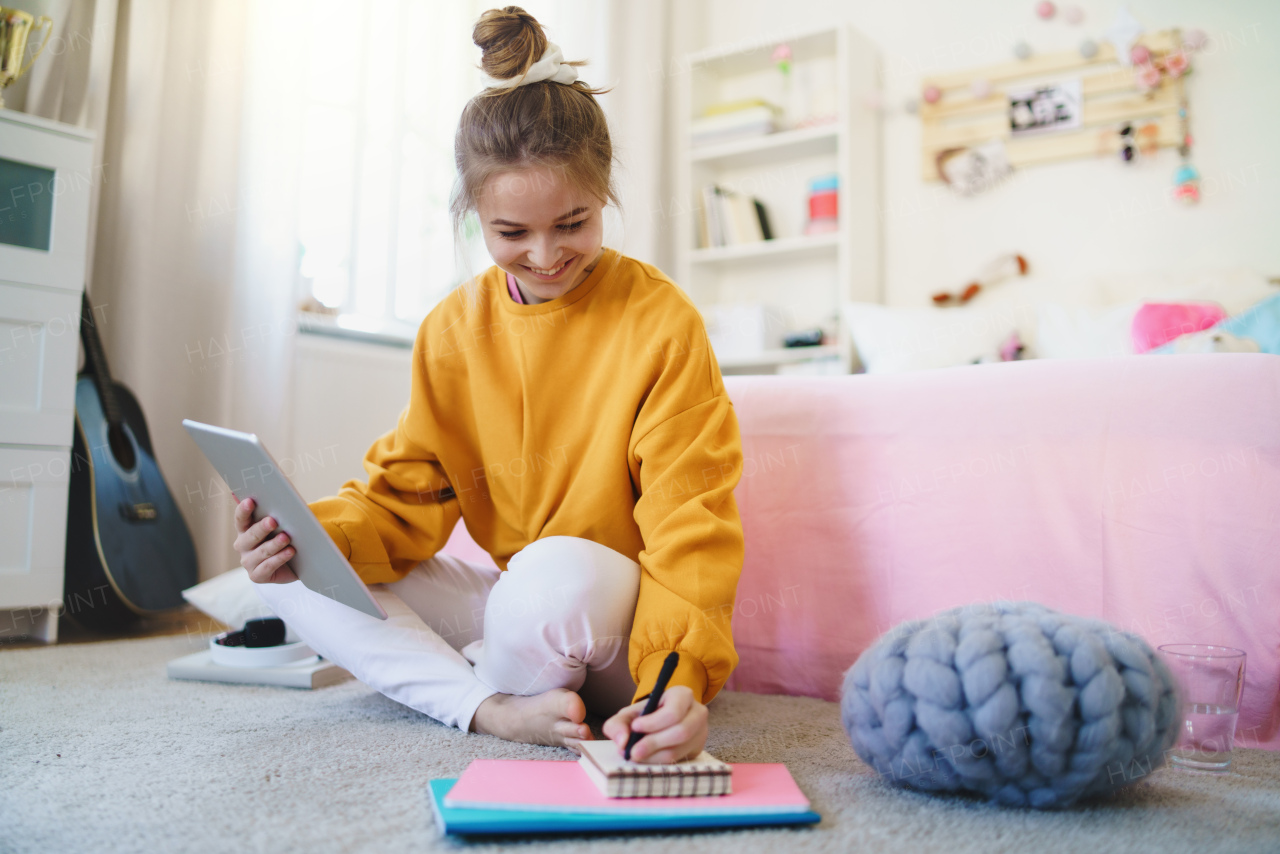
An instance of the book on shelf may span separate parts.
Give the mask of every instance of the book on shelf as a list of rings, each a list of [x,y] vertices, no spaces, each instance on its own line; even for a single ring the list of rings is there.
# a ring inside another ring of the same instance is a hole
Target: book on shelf
[[[615,744],[607,739],[580,742],[582,753],[579,763],[589,777],[607,798],[718,796],[729,794],[732,790],[731,767],[704,751],[692,759],[677,763],[662,765],[636,763],[624,759]]]
[[[779,108],[762,100],[753,99],[733,104],[717,105],[707,109],[701,117],[692,120],[690,127],[691,145],[697,147],[768,134],[777,130],[780,113]]]
[[[724,239],[719,220],[719,203],[718,199],[719,191],[715,185],[709,184],[702,188],[702,203],[698,210],[699,231],[702,238],[700,245],[708,247],[724,245]]]
[[[697,213],[699,245],[703,247],[719,247],[758,242],[774,239],[765,206],[759,200],[745,194],[725,189],[713,184],[702,187],[701,197],[702,203]]]
[[[753,199],[755,211],[759,221],[763,240],[772,240],[773,236],[766,210],[763,204],[757,199]]]

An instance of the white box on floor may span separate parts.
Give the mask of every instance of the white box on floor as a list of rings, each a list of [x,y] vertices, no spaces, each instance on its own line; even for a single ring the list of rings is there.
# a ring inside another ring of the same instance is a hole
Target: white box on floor
[[[251,685],[271,685],[307,689],[315,689],[338,683],[350,678],[349,672],[330,661],[316,656],[283,665],[258,667],[231,667],[220,664],[213,660],[210,650],[206,649],[168,662],[166,672],[169,679],[200,681],[209,681]]]
[[[763,351],[782,347],[787,328],[784,312],[776,307],[758,303],[720,304],[709,306],[704,313],[711,346],[718,360],[752,356]]]

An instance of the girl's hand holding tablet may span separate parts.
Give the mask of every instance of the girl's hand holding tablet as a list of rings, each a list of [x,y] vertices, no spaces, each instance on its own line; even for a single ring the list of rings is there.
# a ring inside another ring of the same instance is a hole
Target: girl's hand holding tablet
[[[237,505],[234,516],[237,533],[233,546],[240,556],[241,564],[249,573],[250,579],[257,583],[287,583],[299,580],[287,563],[297,552],[291,545],[289,535],[280,531],[272,536],[278,527],[276,520],[268,515],[254,524],[252,518],[255,503],[252,498],[246,498]]]

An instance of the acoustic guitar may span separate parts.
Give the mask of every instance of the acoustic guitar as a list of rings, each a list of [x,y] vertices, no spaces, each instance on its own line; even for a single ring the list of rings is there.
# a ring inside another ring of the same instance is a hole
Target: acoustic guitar
[[[161,475],[141,408],[130,390],[111,378],[87,293],[82,302],[81,336],[86,352],[86,367],[77,381],[66,547],[65,613],[84,627],[103,632],[122,630],[146,616],[183,605],[181,591],[199,581],[196,553],[188,528]]]

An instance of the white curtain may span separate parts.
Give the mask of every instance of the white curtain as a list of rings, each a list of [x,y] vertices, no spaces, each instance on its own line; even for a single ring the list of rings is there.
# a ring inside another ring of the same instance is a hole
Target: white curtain
[[[97,130],[100,172],[88,286],[94,304],[103,307],[103,334],[112,370],[137,395],[147,416],[158,460],[196,540],[203,579],[235,566],[230,496],[180,426],[185,417],[257,432],[279,458],[294,454],[289,406],[296,332],[299,151],[303,143],[302,94],[309,81],[300,37],[311,5],[302,0],[3,0],[8,4],[55,18],[54,38],[27,78],[5,93],[10,107]],[[644,261],[669,264],[662,199],[669,198],[667,98],[673,25],[670,0],[633,4],[618,0],[529,0],[525,7],[546,24],[571,56],[592,60],[584,78],[595,85],[617,85],[604,99],[623,169],[619,177],[625,214],[608,241]],[[333,74],[349,73],[341,56],[334,56]],[[334,389],[334,407],[342,406],[342,390]]]
[[[162,0],[120,0],[104,150],[104,181],[97,222],[98,238],[89,288],[94,303],[106,305],[103,330],[116,374],[138,395],[151,428],[157,458],[196,541],[203,576],[215,574],[230,566],[230,499],[182,429],[183,417],[226,424],[234,390],[251,367],[238,335],[237,235],[244,188],[239,168],[245,42],[250,8],[243,0],[197,3]],[[262,368],[278,375],[276,360],[262,359]]]

